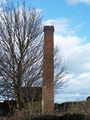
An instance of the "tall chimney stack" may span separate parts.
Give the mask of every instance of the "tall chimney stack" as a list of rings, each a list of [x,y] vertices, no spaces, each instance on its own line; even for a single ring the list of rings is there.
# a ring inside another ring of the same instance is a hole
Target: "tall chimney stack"
[[[45,114],[52,114],[54,109],[54,43],[53,39],[54,33],[54,27],[52,26],[44,26],[44,53],[43,68],[43,80],[42,95],[42,113]]]

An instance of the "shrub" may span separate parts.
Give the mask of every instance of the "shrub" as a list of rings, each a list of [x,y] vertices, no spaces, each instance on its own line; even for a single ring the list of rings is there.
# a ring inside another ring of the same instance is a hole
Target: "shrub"
[[[66,114],[62,116],[50,115],[40,116],[29,119],[25,119],[28,120],[85,120],[85,115],[83,114]]]
[[[63,116],[60,116],[62,117],[58,120],[85,120],[85,118],[84,114],[67,114]]]

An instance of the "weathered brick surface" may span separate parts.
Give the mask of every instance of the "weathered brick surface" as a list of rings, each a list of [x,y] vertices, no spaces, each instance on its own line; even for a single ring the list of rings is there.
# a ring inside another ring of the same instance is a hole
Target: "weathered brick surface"
[[[53,60],[54,62],[53,58],[54,52],[54,45],[53,41],[54,43],[53,39],[54,27],[52,26],[45,26],[44,29],[44,54],[43,69],[43,81],[42,96],[42,111],[44,114],[48,114],[53,113],[54,105],[54,67],[53,62],[54,64]]]

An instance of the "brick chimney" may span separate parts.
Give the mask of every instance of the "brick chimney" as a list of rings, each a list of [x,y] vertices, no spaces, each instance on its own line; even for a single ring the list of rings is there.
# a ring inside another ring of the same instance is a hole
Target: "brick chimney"
[[[45,114],[52,114],[54,109],[54,59],[53,61],[54,53],[54,40],[53,42],[54,27],[52,26],[44,26],[44,53],[43,68],[43,80],[42,95],[42,113]]]

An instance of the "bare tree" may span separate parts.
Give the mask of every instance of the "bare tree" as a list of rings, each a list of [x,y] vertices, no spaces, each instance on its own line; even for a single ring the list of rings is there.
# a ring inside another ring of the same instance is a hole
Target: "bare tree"
[[[35,9],[29,9],[26,7],[24,1],[23,4],[20,8],[19,6],[15,8],[13,5],[4,7],[2,7],[2,9],[0,13],[0,77],[0,94],[8,98],[12,98],[12,97],[16,99],[17,104],[19,108],[22,108],[24,103],[24,97],[25,97],[22,91],[22,87],[25,86],[27,89],[32,86],[37,86],[41,85],[42,79],[42,72],[43,52],[43,42],[42,35],[43,37],[42,30],[42,18],[40,12],[39,12]],[[66,70],[64,65],[62,62],[61,58],[59,58],[59,62],[56,56],[57,51],[55,54],[55,86],[57,86],[61,87],[63,83],[64,82],[59,81],[65,74]]]

